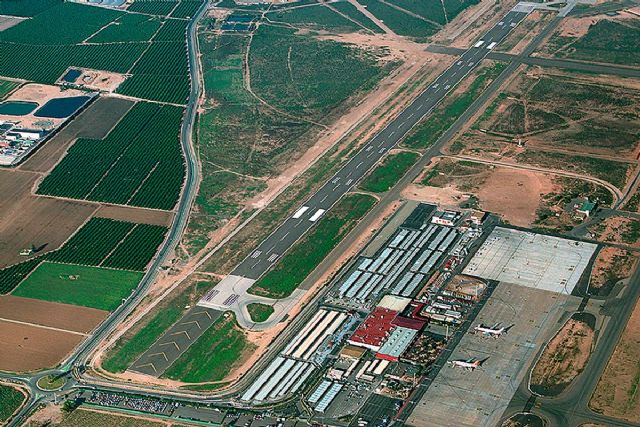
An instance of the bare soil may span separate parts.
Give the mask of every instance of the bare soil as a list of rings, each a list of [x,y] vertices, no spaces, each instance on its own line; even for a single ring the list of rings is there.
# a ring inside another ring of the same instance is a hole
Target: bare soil
[[[636,423],[640,423],[640,396],[637,392],[640,375],[640,365],[637,358],[640,353],[640,303],[636,303],[634,310],[607,366],[600,379],[589,404],[592,409],[609,416],[620,418]]]
[[[0,360],[0,370],[23,372],[37,370],[55,366],[67,355],[85,338],[81,335],[51,330],[38,327],[8,322],[0,320],[0,344],[3,350]]]
[[[0,206],[0,268],[25,260],[19,253],[22,249],[45,246],[43,252],[56,249],[89,218],[96,208],[94,204],[76,201],[71,201],[35,196],[31,194],[31,189],[39,176],[38,174],[16,170],[2,169],[0,173],[0,199],[4,201]]]
[[[435,165],[430,167],[410,186],[402,193],[406,197],[426,202],[436,202],[446,208],[455,208],[465,204],[471,197],[477,197],[480,209],[498,214],[506,221],[511,224],[526,227],[531,226],[536,218],[536,211],[541,204],[542,196],[556,190],[552,178],[546,174],[533,171],[502,167],[488,167],[484,168],[479,164],[481,168],[478,172],[457,175],[455,171],[436,177],[437,182],[447,182],[445,186],[425,186],[420,183]],[[457,161],[449,159],[439,161],[449,165]]]
[[[116,220],[127,221],[146,224],[160,225],[169,227],[174,217],[174,212],[125,206],[103,205],[94,213],[96,217],[108,218]]]
[[[0,16],[0,32],[1,32],[18,24],[27,18],[16,17],[10,16]]]
[[[478,192],[481,209],[499,214],[512,224],[520,226],[529,226],[536,220],[536,211],[541,201],[542,196],[554,190],[554,186],[552,180],[548,175],[531,171],[503,168],[495,168]]]
[[[97,325],[105,319],[109,312],[106,311],[90,308],[26,298],[9,295],[0,296],[0,318],[9,319],[78,332],[87,333],[94,329]]]
[[[535,391],[547,395],[555,395],[569,384],[580,374],[588,362],[595,334],[593,329],[584,322],[571,318],[548,344],[534,368],[531,375],[530,386]]]

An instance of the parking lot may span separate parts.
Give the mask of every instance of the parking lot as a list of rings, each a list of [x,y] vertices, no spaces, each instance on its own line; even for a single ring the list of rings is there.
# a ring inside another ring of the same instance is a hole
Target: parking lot
[[[512,283],[534,288],[570,294],[578,282],[596,249],[595,244],[572,240],[546,235],[500,227],[497,226],[465,269],[463,273],[491,280]]]
[[[496,425],[542,346],[552,337],[561,325],[561,320],[569,316],[565,313],[577,309],[581,299],[569,295],[500,282],[480,312],[474,324],[500,325],[509,328],[507,334],[493,338],[467,332],[456,347],[448,357],[448,361],[474,358],[482,361],[481,366],[472,371],[446,365],[440,371],[406,422],[416,427],[443,426],[475,426]]]

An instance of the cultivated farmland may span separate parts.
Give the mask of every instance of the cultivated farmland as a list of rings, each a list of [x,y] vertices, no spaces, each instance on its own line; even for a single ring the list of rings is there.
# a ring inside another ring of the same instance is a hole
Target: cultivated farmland
[[[165,228],[152,225],[130,223],[101,218],[93,218],[83,227],[60,249],[7,268],[0,270],[0,292],[5,293],[9,292],[14,288],[43,261],[90,266],[106,266],[119,269],[128,269],[140,271],[144,269],[155,253],[159,244],[164,237]],[[145,236],[147,240],[137,241]],[[129,258],[123,255],[129,253]]]
[[[118,307],[137,285],[142,277],[142,273],[66,264],[59,264],[48,262],[44,262],[35,269],[16,289],[12,295],[93,308],[110,311]]]
[[[125,14],[120,17],[91,37],[87,42],[94,43],[119,42],[146,41],[149,40],[161,26],[161,21],[157,18],[134,14]]]
[[[5,385],[0,384],[0,422],[6,421],[22,404],[25,400],[24,394],[11,386]]]
[[[181,108],[140,102],[134,106],[105,139],[101,140],[82,139],[77,141],[58,165],[44,180],[38,189],[38,194],[42,194],[161,209],[172,209],[178,198],[184,174],[183,158],[177,140],[183,112]]]

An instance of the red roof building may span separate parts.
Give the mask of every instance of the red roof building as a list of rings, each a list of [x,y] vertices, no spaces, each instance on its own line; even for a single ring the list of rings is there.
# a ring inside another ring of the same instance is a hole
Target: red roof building
[[[410,318],[401,316],[397,316],[393,321],[392,324],[395,326],[421,331],[424,327],[426,322],[418,319]]]
[[[377,352],[388,337],[394,327],[393,323],[399,312],[381,307],[376,307],[352,335],[348,342],[353,345],[367,348]]]

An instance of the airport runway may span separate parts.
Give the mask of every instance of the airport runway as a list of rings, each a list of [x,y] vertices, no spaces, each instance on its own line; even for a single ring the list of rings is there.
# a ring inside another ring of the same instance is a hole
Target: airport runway
[[[321,188],[307,200],[293,216],[289,218],[266,239],[246,258],[230,274],[256,280],[269,270],[287,250],[309,230],[317,220],[327,213],[342,196],[353,188],[364,175],[391,149],[397,145],[410,129],[414,126],[440,102],[444,97],[449,92],[485,58],[497,44],[505,38],[511,30],[527,16],[528,11],[516,11],[512,10],[479,41],[471,48],[465,51],[456,62],[445,71],[384,129],[371,140]]]

